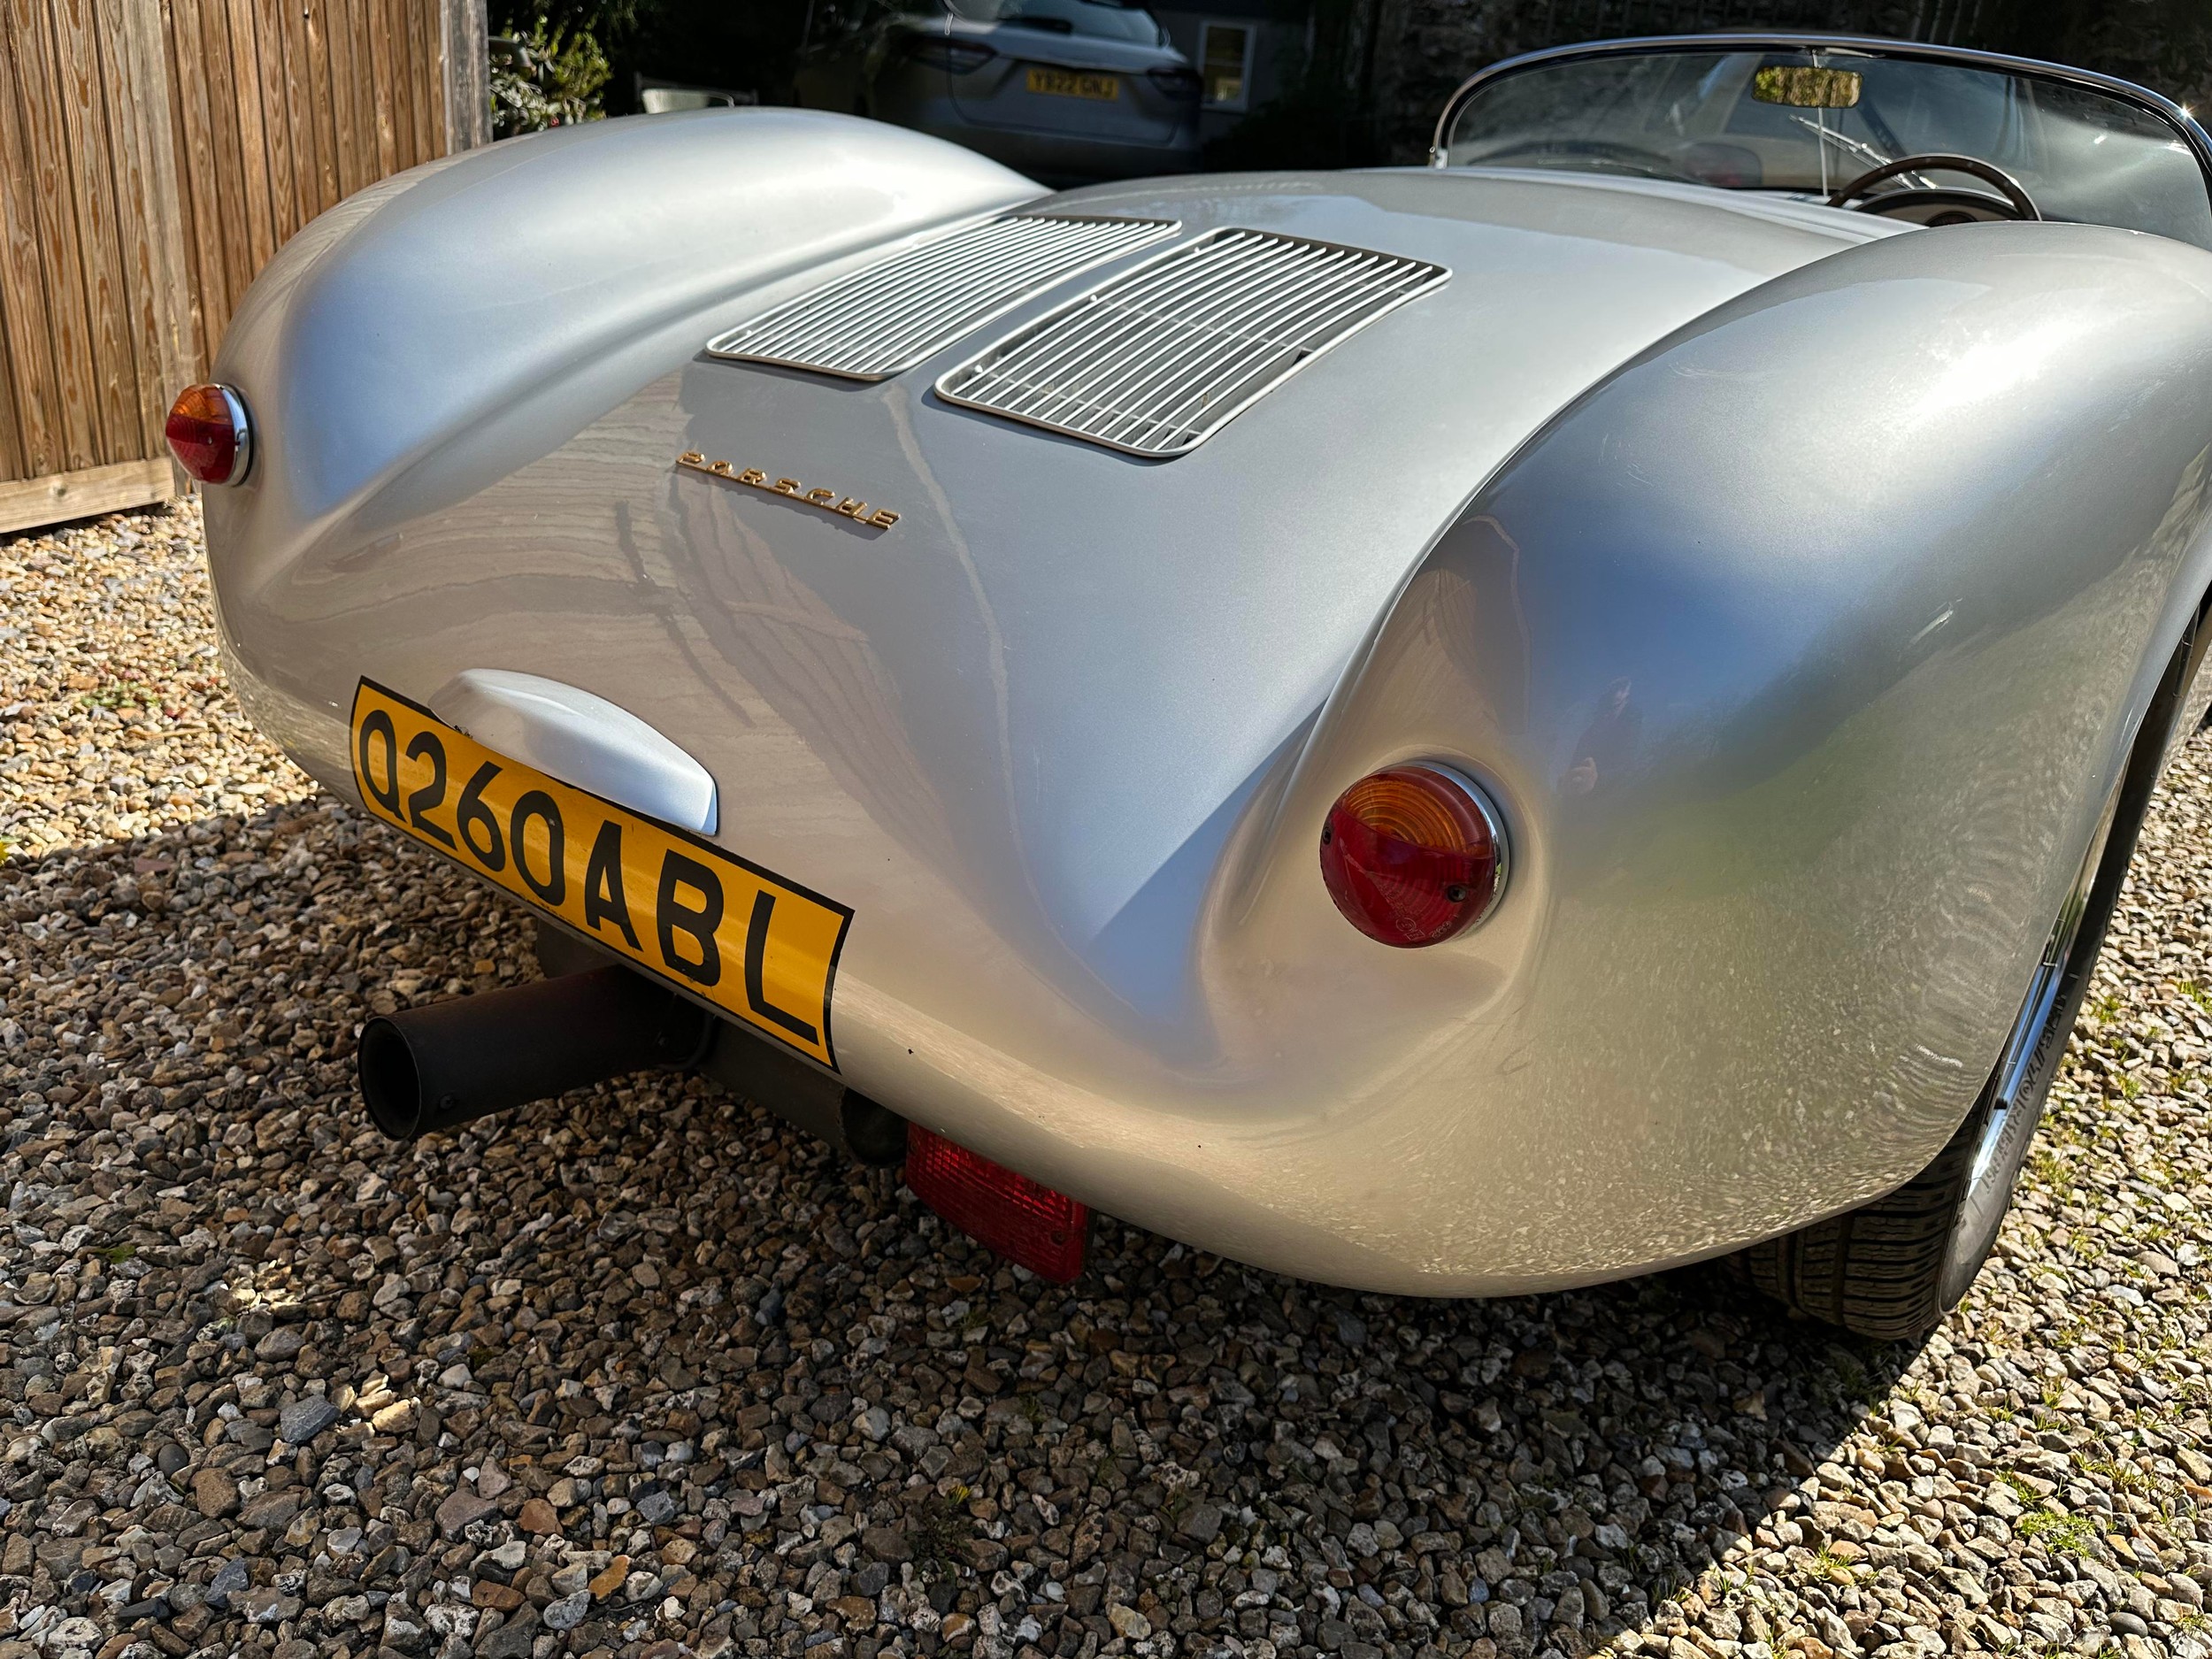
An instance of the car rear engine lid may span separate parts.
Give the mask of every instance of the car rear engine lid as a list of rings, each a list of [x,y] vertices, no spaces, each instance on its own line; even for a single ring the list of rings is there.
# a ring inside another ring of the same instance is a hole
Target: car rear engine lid
[[[706,348],[710,355],[876,381],[897,374],[1056,281],[1173,234],[1177,221],[1064,214],[1018,213],[1002,216],[915,248],[812,290],[718,336]]]
[[[1096,442],[1132,455],[1161,459],[1186,453],[1307,364],[1394,308],[1442,285],[1451,274],[1442,266],[1379,251],[1241,228],[1217,230],[1138,265],[1044,315],[939,379],[935,390],[946,401]]]

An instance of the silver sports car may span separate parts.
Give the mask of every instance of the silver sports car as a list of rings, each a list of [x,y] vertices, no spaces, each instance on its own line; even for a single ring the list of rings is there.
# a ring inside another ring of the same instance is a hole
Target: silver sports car
[[[800,103],[809,107],[858,113],[949,139],[1033,175],[1065,180],[1093,180],[1188,170],[1199,158],[1202,80],[1148,10],[1123,0],[925,0],[910,10],[895,13],[805,65],[796,79]]]
[[[843,114],[723,110],[559,130],[440,161],[364,191],[303,232],[262,277],[170,431],[200,478],[228,670],[250,716],[325,785],[537,915],[548,979],[373,1021],[359,1056],[369,1110],[403,1136],[649,1064],[695,1064],[906,1178],[947,1217],[1040,1274],[1079,1271],[1091,1207],[1283,1272],[1388,1292],[1482,1295],[1590,1282],[1739,1252],[1754,1280],[1797,1309],[1878,1336],[1923,1331],[1960,1296],[1993,1243],[2166,753],[2203,715],[2212,551],[2212,142],[2177,107],[2131,85],[2037,64],[1878,41],[1755,35],[1617,42],[1519,59],[1470,81],[1443,114],[1430,168],[1153,180],[1055,195],[963,148]]]

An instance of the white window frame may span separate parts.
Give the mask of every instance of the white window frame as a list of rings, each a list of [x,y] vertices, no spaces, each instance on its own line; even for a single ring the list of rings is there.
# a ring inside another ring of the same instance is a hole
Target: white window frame
[[[1249,108],[1251,95],[1251,73],[1258,36],[1258,25],[1251,19],[1202,19],[1200,25],[1198,61],[1196,66],[1202,79],[1207,77],[1210,37],[1216,28],[1240,30],[1245,40],[1239,80],[1240,94],[1235,102],[1214,102],[1209,95],[1201,106],[1207,110],[1244,111]],[[1210,95],[1210,78],[1206,81]]]

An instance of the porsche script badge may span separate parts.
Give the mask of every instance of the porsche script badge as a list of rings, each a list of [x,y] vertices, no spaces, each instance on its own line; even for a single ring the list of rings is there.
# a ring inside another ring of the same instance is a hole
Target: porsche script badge
[[[678,465],[716,478],[775,494],[841,515],[870,527],[887,529],[897,524],[900,515],[895,511],[872,508],[869,503],[827,488],[809,488],[799,480],[787,476],[772,479],[757,468],[737,469],[727,460],[709,460],[699,451],[687,451],[678,457]]]

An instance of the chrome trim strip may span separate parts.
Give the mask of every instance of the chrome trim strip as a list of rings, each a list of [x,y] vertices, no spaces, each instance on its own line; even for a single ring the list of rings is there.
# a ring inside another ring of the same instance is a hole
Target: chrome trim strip
[[[1548,48],[1505,59],[1479,70],[1462,82],[1446,104],[1434,129],[1429,157],[1431,168],[1448,168],[1448,141],[1452,126],[1471,96],[1488,82],[1533,67],[1586,58],[1663,51],[1824,50],[1863,56],[1947,64],[2049,80],[2105,94],[2160,117],[2177,130],[2196,158],[2212,196],[2212,138],[2185,108],[2154,91],[2114,76],[2035,59],[1975,50],[1855,35],[1774,31],[1631,37]]]
[[[1491,895],[1484,908],[1440,943],[1461,938],[1482,926],[1496,913],[1508,889],[1512,871],[1510,840],[1503,816],[1488,792],[1464,772],[1441,762],[1414,761],[1401,764],[1410,769],[1424,770],[1442,777],[1458,787],[1471,801],[1490,833],[1494,852],[1494,872]]]
[[[235,434],[233,463],[229,472],[219,483],[233,487],[242,482],[250,472],[253,457],[252,427],[247,409],[240,395],[227,384],[214,381],[213,388],[222,396]]]

